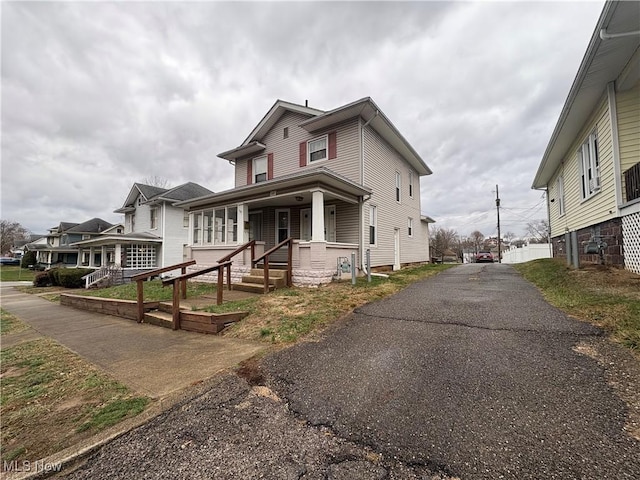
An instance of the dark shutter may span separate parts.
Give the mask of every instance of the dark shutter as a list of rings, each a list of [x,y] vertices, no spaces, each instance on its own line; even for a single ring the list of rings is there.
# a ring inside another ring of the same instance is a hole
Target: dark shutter
[[[253,161],[250,159],[248,160],[247,161],[247,185],[249,185],[253,183],[252,170],[252,165]]]
[[[301,142],[299,148],[299,167],[303,167],[307,165],[307,142]]]
[[[269,180],[273,179],[273,166],[274,168],[273,161],[273,153],[269,153],[267,157],[267,179]]]
[[[337,134],[335,131],[328,134],[328,157],[329,159],[333,159],[337,157],[337,144],[336,140]]]

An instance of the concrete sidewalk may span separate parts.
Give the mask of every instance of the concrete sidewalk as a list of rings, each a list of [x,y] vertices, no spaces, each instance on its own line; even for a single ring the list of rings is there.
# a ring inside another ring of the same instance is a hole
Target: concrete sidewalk
[[[11,286],[0,284],[1,304],[3,309],[17,316],[34,330],[24,334],[29,339],[36,338],[39,334],[53,339],[109,373],[124,384],[140,393],[156,398],[162,397],[206,379],[223,370],[233,366],[263,350],[265,346],[259,343],[182,331],[175,331],[147,324],[141,324],[122,318],[78,310],[53,303],[33,295],[21,293]],[[9,335],[3,339],[3,348],[14,343]]]

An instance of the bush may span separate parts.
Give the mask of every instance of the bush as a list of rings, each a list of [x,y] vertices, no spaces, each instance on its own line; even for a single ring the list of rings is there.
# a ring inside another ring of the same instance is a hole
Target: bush
[[[67,288],[80,288],[84,287],[84,280],[82,280],[82,277],[94,271],[93,269],[78,269],[74,268],[68,269],[60,268],[62,269],[55,269],[59,271],[56,274],[60,286]]]
[[[55,286],[59,286],[61,285],[59,279],[59,274],[62,269],[60,268],[53,268],[47,271],[51,285]]]
[[[27,251],[24,255],[21,261],[21,267],[24,268],[29,268],[29,266],[35,266],[37,263],[36,253],[33,251]]]
[[[48,272],[43,272],[36,274],[33,281],[33,286],[36,287],[43,287],[50,286],[51,284],[50,278]]]

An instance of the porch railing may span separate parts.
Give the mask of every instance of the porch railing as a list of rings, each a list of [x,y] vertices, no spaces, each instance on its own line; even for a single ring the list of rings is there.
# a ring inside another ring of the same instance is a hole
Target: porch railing
[[[253,259],[255,252],[255,246],[256,240],[251,241],[246,243],[227,255],[218,259],[217,263],[219,264],[227,262],[240,253],[249,248],[250,248],[250,258]],[[231,290],[231,263],[226,267],[227,275],[227,286],[228,290]]]
[[[269,256],[284,246],[288,246],[287,259],[287,286],[292,287],[292,251],[293,237],[289,237],[263,254],[259,257],[252,260],[252,268],[261,261],[264,260],[264,293],[268,293],[269,289]]]
[[[181,277],[186,274],[186,267],[196,264],[196,260],[190,260],[190,261],[177,264],[145,272],[131,277],[131,281],[136,281],[137,285],[137,322],[139,323],[143,321],[144,315],[144,281],[154,276],[174,270],[181,269]],[[186,298],[186,279],[184,279],[181,284],[182,298]]]
[[[180,292],[179,284],[181,283],[185,284],[188,279],[217,270],[218,271],[217,292],[217,305],[221,305],[223,298],[223,269],[231,265],[232,261],[226,261],[214,266],[201,270],[187,274],[185,273],[177,277],[167,279],[162,282],[163,287],[171,284],[173,285],[172,306],[172,327],[174,331],[180,328]]]
[[[633,166],[624,172],[626,199],[627,202],[640,198],[640,161]]]
[[[118,266],[112,265],[108,265],[100,268],[80,278],[85,280],[85,288],[88,289],[92,285],[106,278],[112,278],[121,273],[122,269]]]

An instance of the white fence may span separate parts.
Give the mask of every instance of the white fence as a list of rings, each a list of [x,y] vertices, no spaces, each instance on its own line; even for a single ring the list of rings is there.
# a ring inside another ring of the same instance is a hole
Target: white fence
[[[522,263],[541,258],[551,258],[551,248],[550,244],[529,244],[520,248],[513,246],[508,250],[503,252],[502,263],[510,263],[508,264]]]

